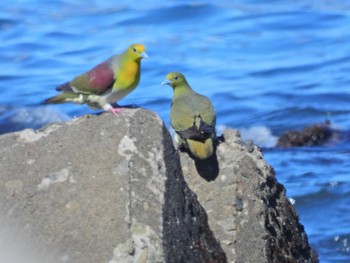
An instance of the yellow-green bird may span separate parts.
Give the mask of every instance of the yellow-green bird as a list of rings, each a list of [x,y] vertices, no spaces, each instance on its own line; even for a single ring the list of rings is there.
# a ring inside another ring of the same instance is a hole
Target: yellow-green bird
[[[63,92],[55,96],[47,99],[42,103],[47,104],[51,103],[56,104],[69,102],[81,104],[87,103],[91,108],[101,108],[106,111],[110,111],[115,114],[120,111],[120,108],[115,108],[111,105],[127,95],[135,89],[139,83],[140,79],[141,63],[141,59],[148,57],[146,53],[145,46],[141,44],[132,44],[122,54],[118,54],[99,64],[90,70],[76,77],[71,81],[63,84],[57,87],[56,90]]]
[[[215,151],[216,135],[215,129],[216,121],[216,114],[211,102],[207,97],[197,93],[191,88],[183,74],[176,72],[172,72],[167,75],[165,80],[161,85],[170,85],[173,89],[173,97],[171,106],[170,117],[171,124],[176,133],[175,134],[175,139],[180,149],[183,148],[188,149],[194,157],[202,160],[211,157]]]

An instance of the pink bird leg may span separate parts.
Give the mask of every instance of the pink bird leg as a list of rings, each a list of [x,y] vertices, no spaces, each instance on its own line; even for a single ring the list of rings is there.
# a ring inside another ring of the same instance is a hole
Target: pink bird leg
[[[122,108],[112,108],[108,111],[112,112],[115,116],[118,116],[118,112],[119,114],[122,110]]]

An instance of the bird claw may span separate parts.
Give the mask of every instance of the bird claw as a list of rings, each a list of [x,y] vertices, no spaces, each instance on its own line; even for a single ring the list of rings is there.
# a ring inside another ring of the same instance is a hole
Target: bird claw
[[[118,112],[119,114],[122,110],[122,108],[112,108],[108,111],[112,112],[115,116],[118,116]]]

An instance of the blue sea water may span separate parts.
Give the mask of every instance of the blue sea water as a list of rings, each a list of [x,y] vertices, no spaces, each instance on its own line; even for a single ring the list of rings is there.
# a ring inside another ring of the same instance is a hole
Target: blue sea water
[[[261,1],[257,0],[209,1],[131,1],[93,0],[89,1],[67,0],[14,0],[0,2],[0,134],[27,128],[39,128],[51,122],[62,121],[94,111],[85,106],[69,104],[53,106],[42,106],[39,102],[56,93],[55,86],[67,81],[114,54],[123,51],[130,43],[139,42],[146,44],[149,59],[142,62],[142,74],[140,86],[131,94],[119,102],[122,106],[132,104],[156,111],[169,127],[169,110],[172,94],[172,89],[160,85],[168,72],[176,70],[184,73],[194,89],[210,97],[216,109],[219,129],[224,127],[239,128],[244,139],[252,139],[263,148],[265,158],[275,168],[277,179],[286,186],[288,197],[293,200],[312,246],[317,250],[321,262],[350,262],[350,141],[319,147],[306,147],[282,149],[274,148],[277,139],[283,132],[330,119],[335,127],[345,132],[350,130],[350,2],[345,0],[311,0]]]

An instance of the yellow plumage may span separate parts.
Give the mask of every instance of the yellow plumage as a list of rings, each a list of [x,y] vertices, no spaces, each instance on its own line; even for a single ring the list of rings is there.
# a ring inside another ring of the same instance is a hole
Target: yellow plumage
[[[209,138],[204,141],[205,142],[188,139],[186,140],[187,144],[188,147],[190,151],[196,158],[201,159],[206,159],[211,156],[214,152],[214,147],[212,138]]]

